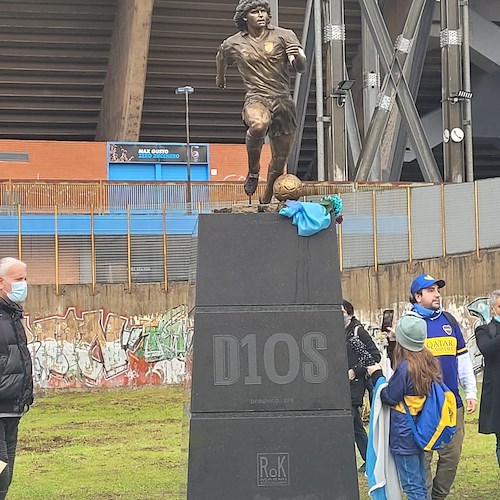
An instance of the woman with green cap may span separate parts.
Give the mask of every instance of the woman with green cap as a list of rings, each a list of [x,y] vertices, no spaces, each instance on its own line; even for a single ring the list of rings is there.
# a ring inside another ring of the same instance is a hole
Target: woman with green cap
[[[396,467],[403,491],[407,494],[408,500],[426,500],[428,496],[424,457],[424,452],[417,444],[406,414],[404,402],[413,417],[417,416],[422,409],[427,395],[433,382],[441,380],[441,370],[438,362],[432,354],[425,346],[427,334],[426,322],[416,315],[410,313],[400,318],[395,329],[396,345],[394,351],[394,373],[388,382],[387,386],[380,390],[380,398],[383,404],[391,407],[390,412],[389,445]],[[366,368],[374,384],[383,375],[381,366],[377,364]]]

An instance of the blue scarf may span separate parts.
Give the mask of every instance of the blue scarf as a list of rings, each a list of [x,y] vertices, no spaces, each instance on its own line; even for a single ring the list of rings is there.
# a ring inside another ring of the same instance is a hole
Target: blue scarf
[[[427,319],[432,319],[438,316],[442,313],[442,307],[437,310],[436,310],[425,308],[416,303],[413,306],[413,310],[419,314],[422,318]]]

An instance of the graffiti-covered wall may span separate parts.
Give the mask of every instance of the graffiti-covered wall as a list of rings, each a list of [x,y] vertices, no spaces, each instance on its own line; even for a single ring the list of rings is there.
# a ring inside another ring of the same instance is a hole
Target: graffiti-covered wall
[[[146,384],[180,383],[184,373],[184,358],[188,331],[186,307],[180,306],[174,309],[154,315],[128,317],[101,309],[80,312],[74,307],[68,308],[64,315],[50,316],[33,320],[26,318],[26,329],[30,341],[29,345],[33,360],[35,384],[39,387],[56,388],[95,386],[141,385]]]
[[[186,345],[189,340],[188,307],[186,290],[181,288],[166,292],[154,286],[145,285],[129,293],[123,293],[123,287],[118,286],[102,290],[98,297],[67,287],[65,296],[54,296],[44,287],[30,287],[30,299],[26,302],[25,324],[34,370],[34,381],[37,388],[107,387],[112,386],[179,383],[183,380]],[[142,303],[145,298],[156,291],[156,307],[161,306],[161,310],[146,312],[148,303]],[[71,294],[80,295],[80,303],[64,307]],[[47,312],[39,311],[42,302],[52,296],[55,303],[42,306]],[[99,302],[107,307],[91,307],[89,302]],[[113,295],[119,295],[121,300],[113,300]]]

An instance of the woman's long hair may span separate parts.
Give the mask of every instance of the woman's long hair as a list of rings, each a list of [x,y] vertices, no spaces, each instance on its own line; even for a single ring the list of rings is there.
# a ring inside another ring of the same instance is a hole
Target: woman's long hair
[[[402,361],[406,359],[408,363],[408,371],[413,382],[417,395],[422,396],[428,394],[433,381],[442,381],[442,374],[439,362],[425,346],[422,351],[415,352],[407,350],[397,342],[394,351],[394,359],[396,368]]]

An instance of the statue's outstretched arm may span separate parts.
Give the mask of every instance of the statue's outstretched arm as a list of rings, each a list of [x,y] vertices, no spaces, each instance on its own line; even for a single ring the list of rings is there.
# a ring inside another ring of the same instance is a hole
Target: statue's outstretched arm
[[[216,60],[216,83],[217,87],[224,89],[226,88],[226,73],[227,63],[223,54],[222,49],[219,49],[217,53]]]
[[[291,65],[295,68],[298,73],[304,73],[306,69],[307,65],[307,61],[304,50],[302,48],[298,43],[289,43],[286,48],[286,52]]]
[[[294,64],[294,66],[297,72],[302,74],[306,71],[307,65],[307,59],[304,51],[300,46],[299,50],[299,54],[295,57]]]

